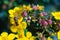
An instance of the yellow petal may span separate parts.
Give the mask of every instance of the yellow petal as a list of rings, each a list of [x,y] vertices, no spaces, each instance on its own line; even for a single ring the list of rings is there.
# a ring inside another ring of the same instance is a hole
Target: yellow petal
[[[15,26],[16,27],[12,26],[11,25],[10,30],[15,33],[16,31],[17,33],[17,27]]]
[[[18,37],[25,37],[24,32],[24,30],[20,30],[18,35],[20,36]]]
[[[27,5],[26,9],[29,10],[31,10],[31,6],[29,5]]]
[[[0,40],[2,40],[2,37],[0,35]]]
[[[25,5],[23,5],[23,8],[27,6]]]
[[[19,39],[15,39],[18,40],[22,40],[20,37]]]
[[[33,36],[29,39],[31,40],[35,40],[35,37]]]
[[[30,40],[26,37],[24,37],[24,40]]]
[[[19,32],[22,28],[23,29],[21,24],[20,23],[17,27],[17,28]]]
[[[20,17],[18,20],[18,24],[20,24],[21,21],[22,23],[23,17]]]
[[[8,35],[8,33],[6,32],[2,32],[1,35],[1,37],[7,37]]]
[[[60,20],[60,17],[53,17],[57,20]]]
[[[10,15],[8,16],[14,18],[14,15]]]
[[[25,22],[20,23],[22,24],[23,29],[26,29],[27,25],[27,23]]]
[[[16,24],[15,23],[14,19],[10,19],[10,23],[12,24]]]
[[[12,15],[14,12],[13,8],[12,10],[11,8],[8,12],[10,12],[8,13]]]
[[[33,35],[32,34],[31,32],[27,32],[26,35],[27,38],[29,38]]]
[[[16,12],[20,11],[20,8],[19,7],[15,7],[14,10],[14,11],[18,11]]]
[[[20,39],[15,39],[18,40],[26,40],[23,38],[18,38]]]
[[[53,17],[54,15],[54,17],[56,20],[60,20],[60,12],[53,12],[51,13]]]
[[[54,16],[54,12],[50,13]]]
[[[19,35],[17,34],[14,36],[18,39],[19,39]]]
[[[8,40],[13,40],[15,38],[15,34],[11,33],[10,35],[9,33]]]
[[[43,10],[44,8],[44,6],[37,5],[38,10]]]
[[[60,30],[57,34],[58,38],[59,40],[60,38]]]

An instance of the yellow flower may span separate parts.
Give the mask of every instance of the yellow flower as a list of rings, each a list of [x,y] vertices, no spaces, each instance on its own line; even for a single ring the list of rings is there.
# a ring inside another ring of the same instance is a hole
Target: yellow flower
[[[8,35],[8,33],[6,32],[2,32],[0,38],[0,40],[13,40],[15,38],[15,34],[12,33]]]
[[[20,30],[16,36],[17,39],[15,40],[29,40],[27,39],[29,38],[25,37],[24,32],[24,30]]]
[[[60,39],[60,31],[58,32],[57,33],[58,39]]]
[[[23,9],[26,10],[26,5],[23,5]]]
[[[27,32],[26,35],[27,38],[29,38],[33,35],[32,34],[31,32]]]
[[[32,10],[31,6],[29,5],[28,4],[26,8],[28,8],[26,9],[30,11],[31,10]]]
[[[25,6],[27,5],[23,5],[23,9],[26,10],[27,10],[31,11],[32,9],[30,5]]]
[[[23,22],[21,23],[17,26],[12,26],[11,25],[10,30],[15,33],[15,32],[19,32],[17,31],[24,29],[22,30],[26,29],[27,25],[26,22]]]
[[[11,9],[8,11],[10,15],[13,15],[14,14],[14,10],[12,9]]]
[[[20,23],[22,24],[22,28],[25,29],[26,29],[27,25],[27,23],[25,22]]]
[[[18,34],[20,39],[20,37],[25,37],[24,32],[24,30],[19,30]]]
[[[56,20],[60,20],[60,12],[52,12],[52,14]]]
[[[16,32],[19,30],[24,29],[28,26],[27,25],[26,22],[22,22],[23,18],[24,17],[20,17],[17,21],[18,21],[18,25],[17,27],[13,18],[10,19],[10,23],[13,24],[14,24],[14,25],[10,27],[10,30],[15,33]]]
[[[27,32],[26,37],[24,34],[24,30],[20,30],[20,31],[16,36],[17,39],[15,40],[35,40],[35,39],[34,35],[33,37],[31,32]]]
[[[47,40],[54,40],[52,38],[48,37]]]
[[[10,22],[11,24],[15,24],[15,22],[13,18],[10,18]]]
[[[15,13],[19,14],[23,12],[24,11],[23,8],[19,7],[15,7],[14,9]]]
[[[43,10],[44,8],[44,6],[41,6],[37,5],[38,10]]]

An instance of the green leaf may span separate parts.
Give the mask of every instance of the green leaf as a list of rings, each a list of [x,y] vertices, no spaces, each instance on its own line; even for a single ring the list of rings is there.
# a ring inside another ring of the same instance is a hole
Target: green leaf
[[[24,31],[24,32],[25,37],[28,30],[26,28]]]

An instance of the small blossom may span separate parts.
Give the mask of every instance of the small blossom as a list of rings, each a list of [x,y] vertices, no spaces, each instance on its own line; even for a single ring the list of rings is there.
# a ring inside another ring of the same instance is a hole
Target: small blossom
[[[42,33],[38,33],[38,36],[40,40],[46,40],[45,36],[42,35]]]
[[[42,33],[38,33],[38,37],[41,38],[43,37]]]
[[[43,13],[40,13],[40,16],[44,16]]]
[[[27,20],[27,22],[30,22],[30,20]]]
[[[33,7],[33,10],[37,10],[37,6],[33,5],[32,9]]]
[[[52,24],[52,20],[50,20],[52,19],[48,20],[48,24],[52,25],[50,24]]]
[[[45,17],[47,14],[46,12],[42,12]]]
[[[31,17],[29,15],[28,20],[31,20]]]
[[[48,14],[46,12],[42,12],[41,11],[40,16],[46,16]]]
[[[38,22],[41,23],[42,21],[41,17],[39,20],[38,18]]]

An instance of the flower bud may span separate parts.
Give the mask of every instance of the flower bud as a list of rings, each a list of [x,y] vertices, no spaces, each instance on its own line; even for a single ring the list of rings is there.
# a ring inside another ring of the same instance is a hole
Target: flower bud
[[[60,28],[60,23],[58,23],[58,28]]]
[[[42,40],[46,40],[46,38],[44,36],[40,39]]]
[[[39,20],[38,18],[38,22],[41,23],[42,21],[41,17]]]
[[[48,24],[46,20],[42,20],[42,25],[45,29]]]
[[[41,12],[40,15],[40,16],[44,16]]]
[[[22,15],[23,17],[27,16],[27,12],[23,12]]]

